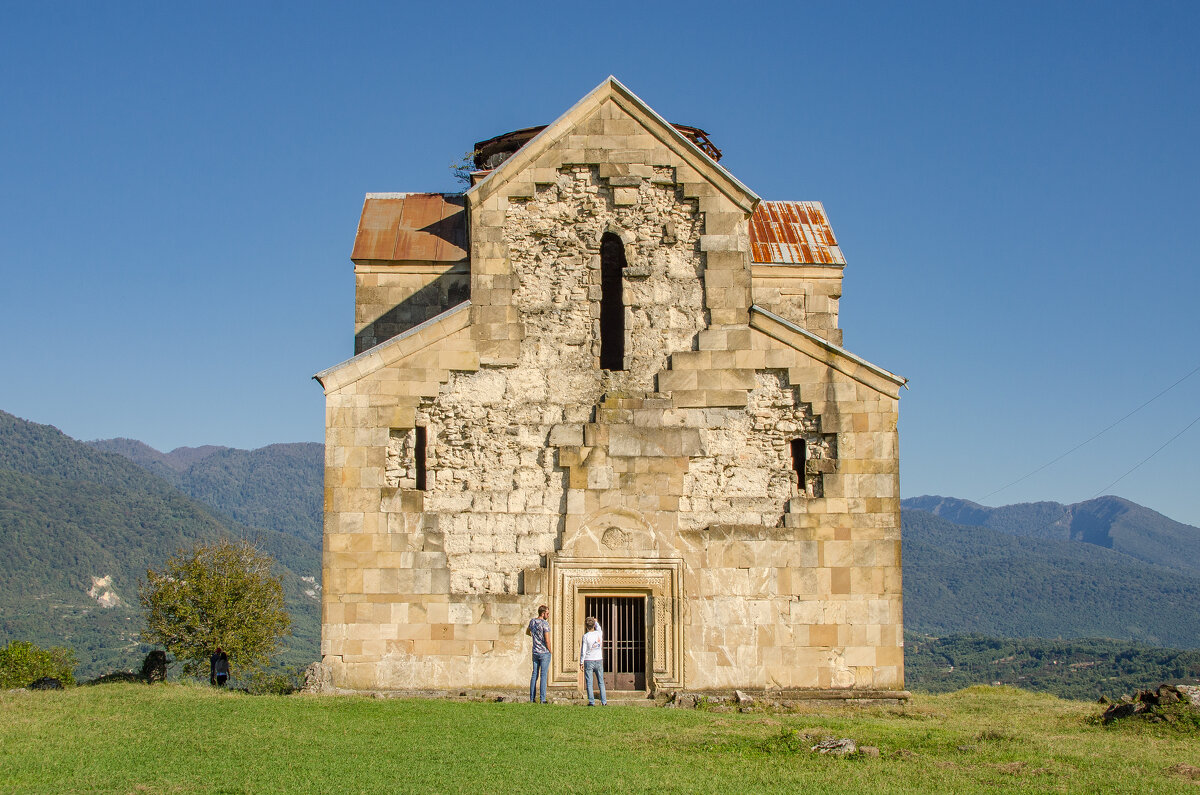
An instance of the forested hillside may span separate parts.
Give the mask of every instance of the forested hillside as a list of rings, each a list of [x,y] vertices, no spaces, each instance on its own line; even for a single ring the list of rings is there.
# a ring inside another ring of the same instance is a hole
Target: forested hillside
[[[1016,639],[1007,640],[975,635],[932,637],[906,632],[905,645],[906,684],[910,689],[928,692],[947,692],[978,684],[1002,684],[1055,694],[1063,698],[1090,699],[1106,696],[1111,699],[1162,683],[1200,684],[1200,650],[1182,650],[1148,646],[1121,641],[1091,639],[1075,640]]]
[[[1200,579],[1111,550],[1067,540],[1021,537],[979,526],[961,526],[923,511],[908,509],[903,512],[905,629],[934,635],[972,633],[996,637],[1080,638],[1106,637],[1181,648],[1200,648]]]
[[[92,447],[121,455],[149,471],[162,477],[193,498],[244,524],[272,529],[296,537],[319,547],[322,533],[322,511],[323,445],[315,443],[276,444],[252,450],[212,446],[176,449],[168,453],[162,453],[138,441],[126,439],[111,439],[88,442]]]
[[[297,664],[316,658],[320,601],[315,597],[320,568],[319,548],[301,538],[264,527],[250,527],[221,516],[125,458],[78,443],[51,426],[34,424],[0,411],[0,644],[17,638],[45,645],[67,645],[75,648],[83,677],[114,668],[135,667],[144,651],[137,643],[141,622],[136,590],[148,566],[158,566],[171,552],[225,535],[250,538],[278,560],[296,630],[287,658]]]

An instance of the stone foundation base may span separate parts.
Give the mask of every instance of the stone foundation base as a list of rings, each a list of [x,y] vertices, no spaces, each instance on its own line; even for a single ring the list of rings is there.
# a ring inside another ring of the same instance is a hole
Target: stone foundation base
[[[635,691],[609,691],[608,698],[611,703],[693,708],[703,703],[711,706],[789,708],[802,706],[881,705],[903,705],[912,697],[907,690],[863,690],[857,689],[812,690],[733,691],[659,691],[656,695]],[[353,695],[380,698],[412,698],[525,703],[528,699],[527,689],[415,689],[362,691],[329,687],[307,692],[322,695]],[[586,694],[574,687],[549,687],[547,692],[548,701],[561,704],[586,702]]]

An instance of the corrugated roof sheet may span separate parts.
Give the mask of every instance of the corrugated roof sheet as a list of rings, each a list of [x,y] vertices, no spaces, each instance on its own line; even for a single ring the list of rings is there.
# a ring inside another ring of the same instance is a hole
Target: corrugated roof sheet
[[[752,261],[756,263],[845,265],[845,260],[830,225],[822,204],[818,202],[761,201],[750,218],[750,234]]]
[[[365,200],[351,259],[392,261],[407,260],[457,262],[467,258],[467,235],[465,200],[461,194],[422,193],[402,194],[368,194]]]
[[[351,258],[355,260],[399,261],[404,260],[458,262],[468,258],[465,202],[461,194],[367,194]],[[752,260],[756,263],[845,265],[845,260],[820,202],[761,201],[749,221]]]

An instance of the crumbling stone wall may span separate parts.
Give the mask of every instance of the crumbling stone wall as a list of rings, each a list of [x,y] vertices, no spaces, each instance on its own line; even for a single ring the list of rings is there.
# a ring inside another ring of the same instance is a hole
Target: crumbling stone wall
[[[417,465],[415,460],[416,438],[415,429],[390,429],[386,453],[384,476],[384,485],[393,488],[416,488]]]
[[[601,178],[599,166],[564,167],[555,183],[539,186],[531,198],[509,204],[504,233],[517,285],[512,297],[525,325],[525,337],[536,341],[520,364],[553,372],[559,389],[564,378],[574,382],[572,391],[587,391],[594,403],[601,383],[597,378],[600,349],[600,242],[605,232],[616,232],[625,243],[624,296],[625,306],[626,374],[612,376],[616,384],[645,389],[672,352],[691,349],[694,335],[705,326],[703,272],[698,243],[703,224],[696,201],[683,199],[670,167],[647,169],[651,177],[630,175]]]
[[[835,435],[820,433],[820,423],[809,405],[800,403],[783,370],[768,370],[755,373],[756,387],[750,392],[746,409],[689,409],[686,418],[699,428],[705,454],[690,461],[679,506],[679,528],[690,531],[714,524],[743,524],[773,527],[782,525],[787,504],[793,497],[808,498],[820,491],[820,474],[809,475],[801,493],[791,458],[791,440],[804,438],[810,458],[832,460],[836,448]]]
[[[476,373],[454,373],[439,396],[417,410],[417,423],[427,426],[428,481],[424,501],[424,515],[434,517],[444,541],[452,593],[518,593],[520,570],[541,564],[541,556],[551,551],[560,532],[565,498],[564,473],[556,466],[554,449],[546,447],[551,425],[562,421],[569,409],[560,399],[546,400],[550,392],[546,374],[526,366],[513,368],[485,368]]]
[[[525,324],[526,342],[514,367],[485,367],[475,373],[454,373],[437,397],[419,408],[415,422],[428,428],[426,516],[434,516],[444,541],[452,593],[517,593],[523,569],[540,566],[562,533],[568,479],[550,439],[555,427],[586,423],[605,392],[621,386],[649,390],[672,352],[691,349],[696,332],[704,327],[704,299],[698,243],[703,224],[695,202],[682,199],[669,168],[654,169],[650,178],[624,176],[616,188],[593,166],[563,168],[556,182],[542,187],[528,200],[510,204],[504,229],[517,282],[512,298]],[[598,369],[600,237],[613,230],[626,241],[626,371],[605,372]],[[394,473],[409,472],[401,460],[403,442],[397,441]]]

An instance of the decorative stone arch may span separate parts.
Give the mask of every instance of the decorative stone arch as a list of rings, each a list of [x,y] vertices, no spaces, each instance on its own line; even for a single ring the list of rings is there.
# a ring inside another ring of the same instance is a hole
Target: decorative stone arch
[[[603,230],[596,234],[593,240],[593,244],[594,248],[599,249],[604,236],[609,234],[613,234],[620,238],[624,246],[628,247],[637,242],[637,236],[635,232],[625,229],[619,225],[610,220],[605,223]]]

